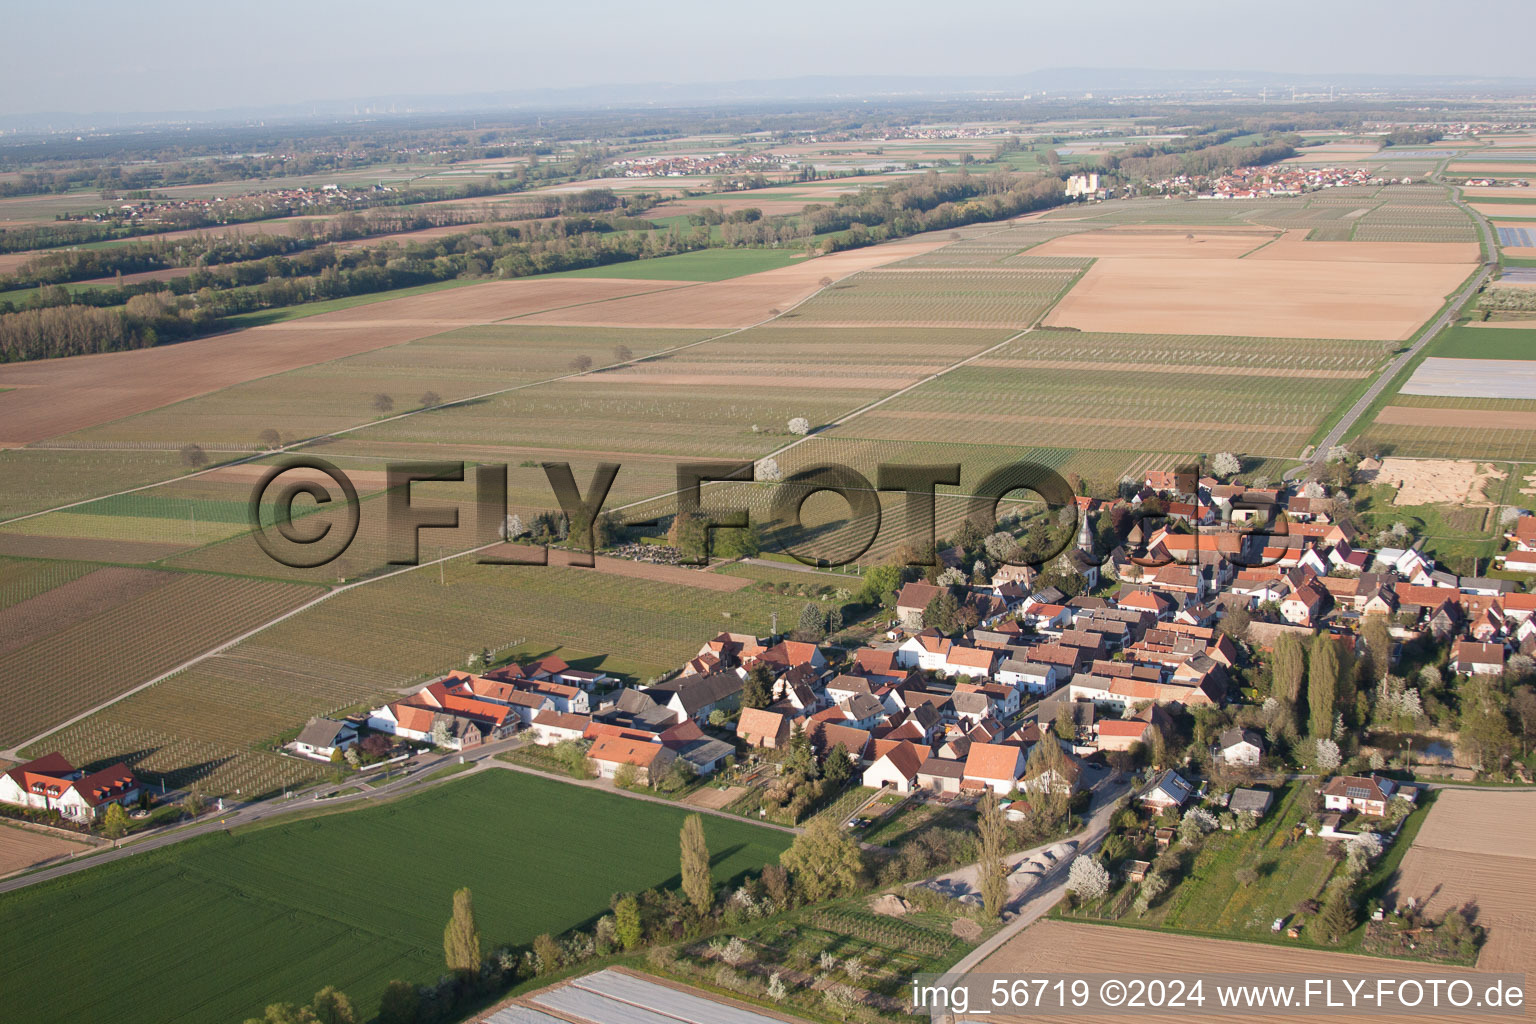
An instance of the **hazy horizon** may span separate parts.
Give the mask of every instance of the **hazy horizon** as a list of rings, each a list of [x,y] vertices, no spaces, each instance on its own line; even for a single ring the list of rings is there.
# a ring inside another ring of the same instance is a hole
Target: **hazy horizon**
[[[116,114],[288,107],[382,96],[433,97],[622,85],[686,85],[817,76],[1008,76],[1066,67],[1183,71],[1241,68],[1262,51],[1260,74],[1390,74],[1520,78],[1532,75],[1523,48],[1445,47],[1445,21],[1466,10],[1441,0],[1406,0],[1392,8],[1333,8],[1324,19],[1233,19],[1229,5],[1201,0],[1177,19],[1129,0],[1106,0],[1091,7],[1032,8],[991,0],[968,6],[965,21],[935,19],[933,6],[905,0],[828,5],[789,0],[764,17],[693,0],[679,0],[649,15],[590,0],[534,9],[465,0],[431,10],[393,0],[347,10],[276,0],[255,12],[163,0],[129,9],[90,0],[76,8],[80,26],[61,46],[15,47],[0,76],[0,115],[23,116],[58,112]],[[1536,5],[1524,0],[1488,0],[1477,12],[1509,39],[1536,37]],[[12,13],[13,39],[56,39],[59,18],[51,9],[29,8]]]

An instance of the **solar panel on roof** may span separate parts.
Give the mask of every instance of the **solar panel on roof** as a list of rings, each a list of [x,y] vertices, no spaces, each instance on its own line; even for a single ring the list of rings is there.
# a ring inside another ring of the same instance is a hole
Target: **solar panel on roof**
[[[1363,787],[1346,786],[1346,796],[1351,799],[1369,799],[1372,795],[1370,790]]]

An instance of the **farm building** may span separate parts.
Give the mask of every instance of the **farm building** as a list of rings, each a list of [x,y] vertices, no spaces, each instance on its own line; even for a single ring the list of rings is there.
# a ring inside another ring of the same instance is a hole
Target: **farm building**
[[[75,768],[60,754],[53,753],[9,769],[0,779],[0,802],[26,808],[57,811],[62,817],[90,823],[113,803],[127,805],[138,800],[141,791],[139,782],[130,768],[120,763],[90,774]]]

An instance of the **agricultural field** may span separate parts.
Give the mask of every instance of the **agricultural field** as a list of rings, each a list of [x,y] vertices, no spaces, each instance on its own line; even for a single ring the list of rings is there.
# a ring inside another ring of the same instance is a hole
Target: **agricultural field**
[[[1020,932],[976,968],[977,973],[1019,975],[1081,975],[1085,964],[1104,965],[1088,970],[1124,978],[1203,974],[1243,974],[1276,969],[1293,976],[1325,977],[1349,974],[1404,979],[1426,977],[1424,965],[1318,949],[1288,948],[1279,962],[1273,946],[1221,939],[1174,934],[1046,919]],[[1466,1019],[1465,1011],[1416,1013],[1412,1019],[1430,1024],[1458,1024]],[[1071,1019],[1082,1024],[1116,1024],[1125,1019],[1123,1010],[1100,1013],[1075,1013]],[[1353,1014],[1335,1010],[1327,1018],[1340,1024],[1372,1024],[1383,1019],[1378,1012]],[[1219,1024],[1233,1019],[1230,1014],[1179,1013],[1176,1019],[1194,1024]],[[1296,1020],[1296,1016],[1243,1013],[1242,1020],[1273,1024]],[[1528,1020],[1528,1015],[1484,1012],[1478,1019],[1503,1024]],[[993,1014],[988,1019],[1017,1024],[1038,1019],[1035,1015]]]
[[[105,568],[4,608],[0,636],[0,693],[9,708],[0,729],[0,742],[13,745],[132,687],[319,594],[315,588],[262,580],[133,569]],[[88,761],[95,755],[77,750]]]
[[[1172,335],[1138,335],[1036,330],[970,364],[924,384],[834,430],[831,435],[917,441],[940,435],[979,444],[1143,450],[1232,450],[1280,457],[1299,450],[1327,417],[1389,353],[1381,343],[1329,340],[1276,343],[1273,339]]]
[[[1453,398],[1399,394],[1380,410],[1363,436],[1392,454],[1438,458],[1474,458],[1526,461],[1536,458],[1536,400]]]
[[[584,358],[599,367],[622,361],[621,346],[636,358],[708,338],[703,331],[601,330],[561,327],[522,327],[513,322],[459,328],[426,338],[260,378],[68,435],[59,444],[145,444],[173,450],[188,442],[219,450],[260,450],[262,432],[275,429],[286,443],[346,429],[422,407],[421,396],[431,392],[441,402],[454,402],[572,373],[572,361]],[[383,412],[374,405],[378,394],[390,397],[390,408]]]
[[[349,993],[362,1015],[374,1015],[384,986],[392,977],[427,984],[442,974],[442,930],[455,888],[472,886],[477,917],[488,950],[581,926],[607,910],[610,893],[676,884],[679,830],[686,812],[493,768],[396,802],[322,817],[202,837],[6,896],[0,906],[5,932],[32,936],[0,973],[13,1016],[42,1024],[108,1016],[125,1024],[245,1019],[273,1001],[303,1001],[327,984]],[[725,883],[774,859],[792,837],[747,823],[705,816],[716,883]],[[122,935],[132,932],[136,946],[175,962],[189,957],[222,965],[219,971],[173,971],[146,985],[140,960],[119,955]],[[88,957],[98,967],[65,989],[23,983],[60,957]],[[572,864],[602,864],[600,880]]]
[[[0,877],[50,861],[91,849],[88,844],[71,840],[59,835],[30,830],[0,822]]]
[[[0,388],[12,388],[0,395],[0,412],[6,423],[0,443],[12,446],[51,438],[277,373],[428,337],[452,328],[490,323],[546,309],[571,306],[617,296],[680,287],[678,282],[533,278],[428,292],[252,328],[248,333],[211,337],[147,349],[0,365]]]
[[[1434,918],[1448,909],[1475,906],[1477,922],[1489,931],[1476,965],[1480,971],[1525,971],[1536,958],[1536,897],[1527,881],[1533,868],[1533,844],[1536,840],[1536,799],[1531,793],[1448,790],[1441,792],[1402,863],[1394,884],[1393,898],[1398,904],[1412,896]]]
[[[175,784],[196,777],[209,794],[268,792],[313,769],[304,763],[267,754],[259,746],[312,715],[337,712],[393,697],[408,687],[464,664],[467,654],[489,648],[500,658],[530,659],[554,653],[580,668],[598,668],[637,684],[652,679],[693,655],[704,638],[724,629],[767,632],[772,614],[791,623],[806,599],[743,586],[744,581],[695,570],[625,564],[588,569],[565,567],[553,553],[550,566],[497,566],[456,559],[437,570],[408,572],[336,595],[198,665],[116,703],[48,738],[43,745],[72,757],[114,758],[136,755],[136,767],[149,778],[167,777]]]
[[[1536,359],[1450,358],[1436,356],[1425,359],[1400,389],[1400,395],[1455,397],[1479,397],[1495,399],[1522,399],[1536,394]]]

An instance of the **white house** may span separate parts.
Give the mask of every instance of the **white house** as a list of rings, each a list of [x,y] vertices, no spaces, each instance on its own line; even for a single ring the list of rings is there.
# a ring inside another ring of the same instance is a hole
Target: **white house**
[[[320,717],[312,717],[290,746],[295,752],[315,760],[330,761],[337,752],[343,751],[357,743],[357,729],[352,723]]]
[[[1221,734],[1216,745],[1216,757],[1220,762],[1230,766],[1258,766],[1263,755],[1262,736],[1254,730],[1234,728],[1226,730]]]
[[[1000,683],[1024,690],[1033,695],[1043,696],[1054,692],[1060,684],[1062,670],[1060,666],[1008,659],[1000,663],[993,677]]]
[[[0,779],[0,802],[31,809],[57,812],[66,819],[87,822],[93,821],[112,804],[128,805],[138,801],[141,790],[140,783],[127,765],[120,763],[88,775],[73,766],[56,752],[9,769]]]
[[[910,792],[917,784],[917,777],[925,759],[914,743],[902,740],[864,770],[862,780],[864,786],[875,788],[890,787],[901,793]]]

